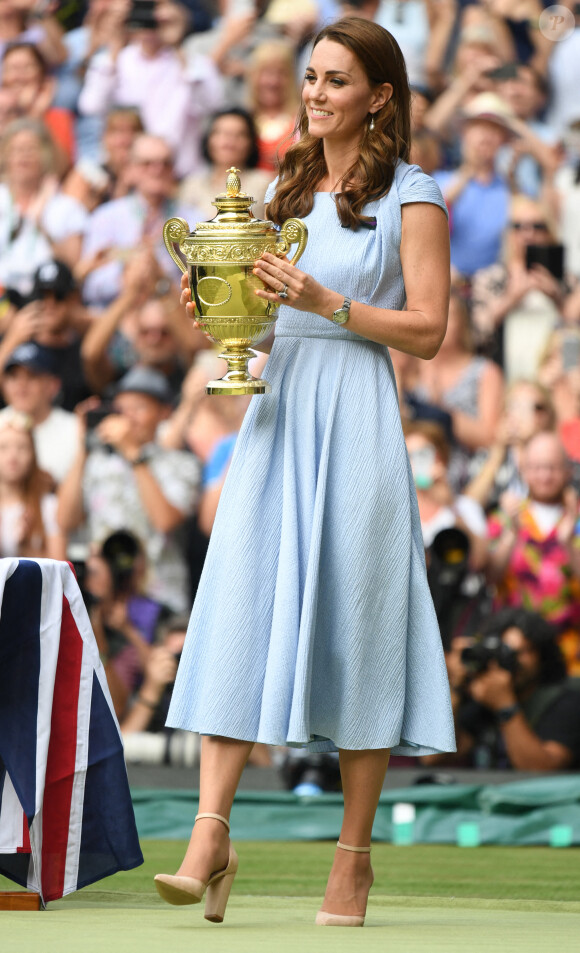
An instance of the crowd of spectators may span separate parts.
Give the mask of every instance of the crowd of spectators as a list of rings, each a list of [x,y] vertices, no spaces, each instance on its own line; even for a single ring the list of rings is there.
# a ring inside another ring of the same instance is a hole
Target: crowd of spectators
[[[221,372],[216,352],[179,306],[179,274],[163,247],[162,223],[179,214],[191,224],[214,216],[213,197],[224,188],[227,168],[237,166],[259,217],[264,216],[264,194],[293,135],[310,40],[318,26],[345,15],[372,18],[394,33],[405,54],[412,91],[412,159],[437,180],[450,211],[452,286],[448,331],[440,352],[431,363],[393,352],[409,455],[417,491],[428,569],[447,659],[457,718],[460,763],[558,770],[580,764],[580,701],[574,687],[580,666],[580,3],[562,0],[557,17],[549,0],[170,0],[0,0],[0,387],[5,407],[0,413],[0,554],[72,559],[84,589],[120,721],[128,735],[150,728],[164,737],[152,747],[160,758],[182,743],[162,735],[163,715],[221,489],[248,400],[204,396],[204,383]],[[472,648],[493,645],[486,663],[470,661]]]

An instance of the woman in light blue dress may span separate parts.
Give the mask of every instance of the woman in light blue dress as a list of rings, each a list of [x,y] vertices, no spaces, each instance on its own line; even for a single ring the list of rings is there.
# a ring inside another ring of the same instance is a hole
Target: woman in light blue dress
[[[390,752],[419,755],[455,749],[445,661],[425,573],[421,526],[401,425],[389,346],[426,358],[433,358],[444,336],[449,294],[449,243],[445,207],[437,184],[408,162],[409,90],[403,57],[391,34],[370,21],[350,17],[322,30],[316,39],[304,82],[300,140],[291,147],[268,194],[268,217],[279,224],[294,214],[306,222],[310,237],[299,268],[265,253],[254,269],[265,285],[259,295],[281,306],[266,373],[273,393],[253,398],[240,433],[222,496],[174,690],[168,725],[202,733],[200,815],[178,875],[156,875],[157,890],[171,903],[195,903],[207,892],[206,918],[221,920],[238,861],[228,837],[228,818],[239,778],[254,742],[339,750],[345,807],[340,839],[317,924],[362,926],[372,877],[369,854],[372,826]]]

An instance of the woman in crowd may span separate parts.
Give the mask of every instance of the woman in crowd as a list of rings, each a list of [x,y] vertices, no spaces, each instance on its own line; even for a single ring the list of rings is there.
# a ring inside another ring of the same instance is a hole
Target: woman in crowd
[[[207,889],[206,918],[221,922],[238,860],[230,843],[228,818],[239,778],[256,741],[338,751],[346,811],[318,925],[362,927],[373,876],[369,857],[372,826],[390,754],[418,754],[454,748],[448,685],[439,633],[426,581],[420,523],[403,439],[389,346],[432,359],[443,338],[448,308],[449,245],[444,203],[435,182],[409,163],[410,94],[403,56],[392,36],[372,21],[350,17],[323,29],[316,37],[304,81],[299,140],[285,153],[279,178],[266,193],[269,219],[280,224],[292,215],[303,218],[310,236],[299,267],[265,252],[255,264],[256,296],[281,309],[267,372],[273,391],[250,402],[224,485],[172,699],[168,724],[202,733],[199,817],[178,875],[157,875],[158,892],[170,903],[198,903]]]
[[[34,273],[39,266],[56,257],[73,267],[79,257],[83,230],[87,219],[87,210],[76,200],[59,192],[52,142],[43,124],[37,120],[19,119],[10,124],[0,141],[0,165],[3,180],[0,184],[0,284],[25,296],[30,292]]]
[[[204,213],[208,220],[214,217],[217,211],[212,202],[216,195],[224,191],[228,168],[234,167],[241,171],[242,189],[256,200],[251,210],[257,218],[264,218],[264,196],[272,174],[256,168],[259,158],[258,139],[253,119],[247,111],[238,107],[230,107],[214,113],[202,142],[202,153],[207,167],[202,174],[188,177],[181,184],[179,198],[185,204],[197,208]]]
[[[550,394],[552,399],[556,418],[555,424],[565,449],[574,466],[574,481],[580,489],[580,327],[567,327],[554,332],[548,342],[539,367],[538,379]]]
[[[436,404],[451,414],[453,434],[456,444],[453,448],[449,468],[449,481],[456,491],[464,487],[469,477],[471,461],[477,450],[488,448],[492,444],[501,412],[503,393],[502,373],[492,361],[475,354],[470,332],[469,316],[465,302],[459,292],[455,290],[451,294],[447,332],[441,348],[433,361],[420,363],[418,380],[412,393],[423,400]]]
[[[28,118],[43,121],[49,132],[55,145],[59,172],[64,172],[74,160],[76,148],[73,115],[69,110],[53,106],[53,100],[56,88],[54,79],[50,76],[47,62],[38,47],[33,43],[23,43],[11,44],[4,53],[1,66],[1,77],[2,87],[13,91],[17,98],[19,114]]]
[[[89,612],[118,718],[122,718],[130,696],[140,684],[150,656],[151,646],[155,639],[157,628],[163,617],[163,606],[142,593],[147,570],[147,560],[141,543],[134,534],[122,529],[110,535],[92,552],[87,561],[84,589],[89,596]]]
[[[283,40],[272,40],[257,47],[251,56],[246,79],[248,85],[249,105],[258,133],[259,168],[270,172],[277,171],[279,163],[292,142],[298,104],[298,93],[296,88],[294,50],[291,44]]]
[[[56,518],[57,498],[51,491],[51,480],[49,475],[40,470],[37,463],[32,434],[32,421],[26,416],[6,407],[0,414],[0,556],[46,557],[65,560],[66,540],[58,525]]]
[[[486,520],[482,507],[473,499],[461,494],[454,494],[447,480],[447,468],[450,456],[450,448],[442,428],[436,422],[418,421],[404,425],[405,439],[416,489],[424,543],[427,551],[441,530],[456,526],[466,532],[470,541],[470,564],[472,570],[479,571],[484,567],[486,555]]]
[[[472,284],[472,315],[475,338],[479,346],[503,368],[509,384],[522,377],[534,380],[537,373],[539,360],[551,332],[558,322],[559,311],[565,301],[563,287],[549,271],[539,265],[527,267],[526,252],[529,245],[545,246],[556,241],[542,203],[522,194],[512,196],[502,260],[476,272]]]

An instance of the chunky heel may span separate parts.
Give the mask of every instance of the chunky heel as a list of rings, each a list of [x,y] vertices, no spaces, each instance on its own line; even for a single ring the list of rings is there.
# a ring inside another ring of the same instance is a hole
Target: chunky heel
[[[235,870],[233,872],[226,874],[213,884],[208,885],[206,896],[206,900],[204,917],[209,921],[219,923],[223,921],[228,900],[235,876]]]
[[[227,866],[211,875],[207,883],[188,876],[159,874],[154,877],[155,885],[160,896],[167,902],[174,905],[182,905],[199,903],[205,894],[206,898],[205,917],[208,921],[219,923],[223,921],[226,907],[234,878],[238,868],[238,857],[230,842],[229,855]],[[203,818],[209,818],[221,821],[226,827],[229,833],[229,821],[220,815],[212,813],[202,813],[197,815],[196,820]]]

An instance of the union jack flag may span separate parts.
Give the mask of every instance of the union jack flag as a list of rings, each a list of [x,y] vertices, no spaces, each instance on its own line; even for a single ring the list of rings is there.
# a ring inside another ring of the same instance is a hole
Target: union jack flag
[[[44,905],[115,872],[136,867],[143,863],[128,785],[121,738],[98,649],[76,579],[68,563],[51,560],[13,559],[0,559],[0,873],[40,894]]]

